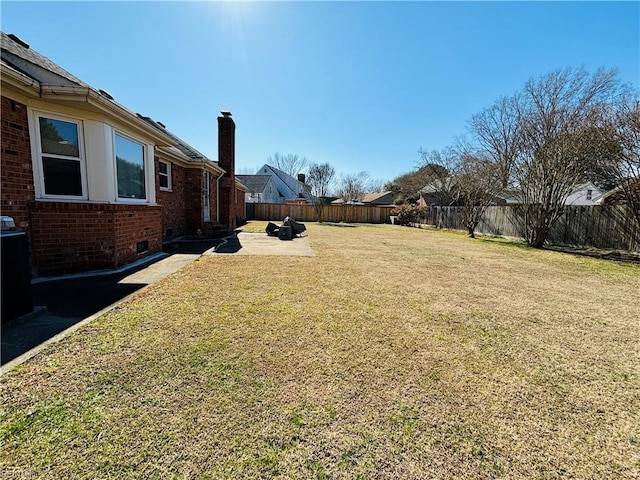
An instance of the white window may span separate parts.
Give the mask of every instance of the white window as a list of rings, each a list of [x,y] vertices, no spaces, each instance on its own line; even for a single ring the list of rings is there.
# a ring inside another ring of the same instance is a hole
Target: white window
[[[115,132],[114,137],[114,142],[116,161],[117,195],[119,199],[123,199],[146,200],[146,174],[145,149],[144,145],[119,134]]]
[[[40,190],[42,195],[46,197],[83,199],[87,198],[86,187],[86,169],[82,141],[82,125],[80,121],[58,118],[47,115],[37,115],[37,122],[36,127],[38,131],[36,138],[38,161],[37,169],[40,176]]]
[[[163,161],[159,161],[159,186],[160,190],[170,191],[172,187],[171,176],[171,164]]]
[[[209,173],[205,171],[203,174],[203,221],[210,221],[210,180]]]

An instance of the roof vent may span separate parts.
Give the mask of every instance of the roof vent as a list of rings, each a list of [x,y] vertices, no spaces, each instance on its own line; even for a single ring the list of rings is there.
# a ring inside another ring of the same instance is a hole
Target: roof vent
[[[99,93],[104,96],[110,100],[114,100],[113,96],[108,92],[106,90],[100,89],[99,88]]]
[[[162,122],[158,121],[156,121],[157,124],[161,126],[161,127],[166,129],[166,127]]]
[[[23,47],[27,49],[31,48],[30,47],[29,44],[28,44],[20,39],[20,38],[13,34],[8,34],[7,36],[14,41]]]
[[[230,118],[232,115],[230,111],[227,111],[225,110],[220,112],[223,116],[225,118]]]

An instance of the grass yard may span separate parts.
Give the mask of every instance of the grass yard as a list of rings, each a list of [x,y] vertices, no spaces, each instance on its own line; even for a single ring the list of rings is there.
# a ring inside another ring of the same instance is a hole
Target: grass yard
[[[456,233],[391,226],[343,226],[308,224],[308,237],[317,257],[205,256],[1,378],[0,471],[10,478],[93,479],[153,478],[198,479],[278,478],[393,479],[502,478],[638,478],[640,474],[640,266],[530,249],[502,240],[470,239]],[[266,221],[247,226],[262,232]]]

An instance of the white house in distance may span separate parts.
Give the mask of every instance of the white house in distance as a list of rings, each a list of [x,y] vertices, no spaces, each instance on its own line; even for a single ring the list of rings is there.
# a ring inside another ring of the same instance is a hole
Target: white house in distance
[[[283,199],[280,195],[271,175],[236,175],[236,179],[240,181],[248,190],[245,194],[245,199],[246,203],[282,203]]]
[[[272,181],[276,188],[279,194],[279,199],[274,203],[312,203],[313,198],[309,186],[305,184],[305,174],[299,174],[297,179],[272,166],[265,164],[258,170],[254,176],[247,175],[242,177],[255,177],[270,176]],[[246,186],[249,186],[243,181],[241,182]]]
[[[569,195],[565,201],[565,205],[586,206],[591,206],[600,204],[596,201],[605,193],[591,182],[586,183],[581,185],[570,195]]]
[[[564,204],[567,206],[590,206],[599,205],[598,201],[602,196],[604,192],[591,182],[587,182],[578,186],[565,200]],[[495,198],[498,206],[509,206],[522,205],[520,193],[518,189],[507,189]]]

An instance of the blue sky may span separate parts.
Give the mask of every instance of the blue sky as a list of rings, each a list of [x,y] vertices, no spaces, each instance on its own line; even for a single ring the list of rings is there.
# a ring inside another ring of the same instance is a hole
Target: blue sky
[[[413,169],[418,161],[418,148],[442,149],[464,132],[467,119],[501,95],[514,93],[530,78],[564,66],[583,66],[590,72],[601,66],[618,68],[622,81],[640,85],[640,2],[258,2],[13,2],[1,1],[1,30],[16,34],[35,49],[92,86],[109,91],[123,106],[164,123],[169,129],[214,160],[217,156],[217,117],[221,109],[231,110],[237,125],[236,160],[238,169],[257,168],[274,152],[299,154],[316,163],[330,162],[340,174],[367,171],[373,179],[387,180]]]

